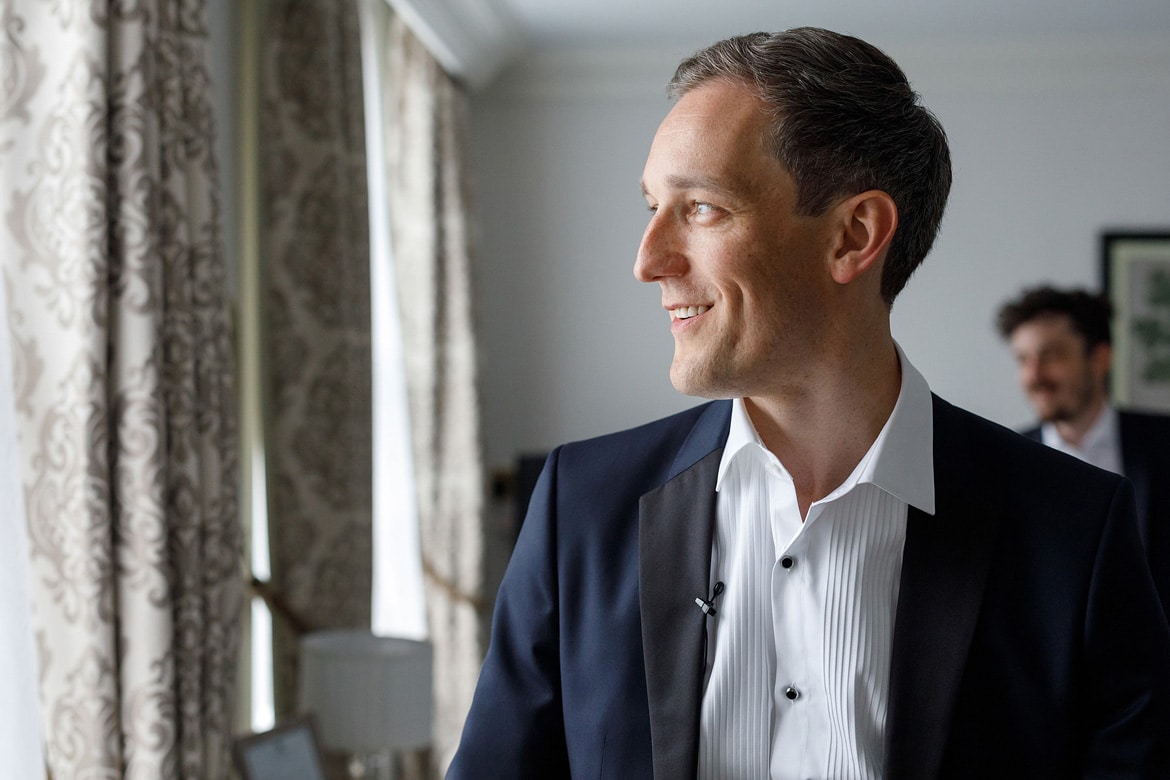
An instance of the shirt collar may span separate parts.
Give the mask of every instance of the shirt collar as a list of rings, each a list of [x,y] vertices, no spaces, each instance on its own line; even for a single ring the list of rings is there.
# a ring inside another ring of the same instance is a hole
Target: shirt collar
[[[1041,427],[1041,437],[1044,444],[1065,452],[1075,454],[1079,451],[1085,453],[1091,453],[1102,448],[1112,446],[1117,440],[1117,430],[1118,426],[1116,409],[1110,404],[1106,403],[1093,424],[1086,433],[1080,447],[1068,443],[1061,436],[1054,423],[1044,423]]]
[[[930,389],[925,379],[908,360],[899,345],[895,344],[901,367],[902,383],[895,407],[870,448],[848,479],[825,500],[836,496],[863,482],[869,482],[902,501],[932,515],[935,511],[935,495],[933,469],[933,406]],[[729,434],[721,459],[716,486],[718,492],[731,465],[743,449],[752,445],[767,452],[748,415],[742,397],[733,400]]]
[[[732,411],[728,437],[721,458],[716,485],[717,493],[722,487],[725,476],[736,456],[747,447],[754,445],[762,450],[766,450],[748,415],[742,398],[735,398],[732,403]]]

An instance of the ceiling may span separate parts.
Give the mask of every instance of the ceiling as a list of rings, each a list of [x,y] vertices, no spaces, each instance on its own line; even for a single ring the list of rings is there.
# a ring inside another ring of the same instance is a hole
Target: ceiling
[[[388,0],[450,73],[477,89],[487,84],[505,67],[530,52],[557,52],[570,49],[617,50],[673,49],[687,51],[737,33],[812,25],[860,36],[883,48],[902,44],[1019,43],[1116,39],[1170,42],[1170,0]]]
[[[1166,0],[884,0],[589,0],[498,0],[516,20],[527,45],[537,48],[688,44],[701,45],[731,34],[806,25],[821,26],[875,40],[910,42],[926,38],[963,40],[1170,35],[1170,3]]]

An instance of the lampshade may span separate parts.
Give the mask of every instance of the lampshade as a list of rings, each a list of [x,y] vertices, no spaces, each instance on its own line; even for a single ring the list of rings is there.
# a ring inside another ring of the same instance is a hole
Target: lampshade
[[[315,715],[320,740],[325,749],[355,754],[421,748],[431,743],[432,699],[432,649],[430,643],[399,638],[378,637],[366,631],[339,630],[310,633],[300,640],[300,700],[303,708]]]

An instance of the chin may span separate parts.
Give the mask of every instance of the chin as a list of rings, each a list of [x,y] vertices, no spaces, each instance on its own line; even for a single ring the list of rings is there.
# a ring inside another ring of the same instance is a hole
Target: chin
[[[1047,403],[1039,404],[1033,403],[1033,410],[1036,416],[1041,422],[1048,423],[1056,422],[1062,416],[1059,408]]]
[[[718,377],[704,372],[688,371],[672,367],[671,374],[671,383],[679,393],[689,396],[711,400],[717,400],[734,398],[743,395],[734,388],[731,383],[719,381]]]
[[[672,385],[680,394],[702,398],[717,398],[721,396],[711,393],[711,383],[708,377],[700,375],[696,372],[675,366],[672,366],[670,377]]]
[[[705,398],[709,399],[719,397],[709,393],[702,385],[683,380],[679,380],[672,377],[672,384],[677,392],[684,395],[701,398]]]

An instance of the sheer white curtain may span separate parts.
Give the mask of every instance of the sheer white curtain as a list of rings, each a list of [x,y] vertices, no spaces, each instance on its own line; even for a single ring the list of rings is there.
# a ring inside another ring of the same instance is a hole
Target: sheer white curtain
[[[472,280],[466,193],[465,95],[410,30],[383,0],[371,0],[380,99],[384,182],[394,278],[401,321],[402,356],[406,382],[428,634],[434,646],[435,692],[434,752],[439,771],[444,770],[456,747],[481,663],[480,624],[485,619],[482,586],[484,484],[476,377],[476,351],[472,314]],[[388,257],[373,257],[372,262],[388,262]]]
[[[397,101],[397,96],[388,90],[383,67],[392,16],[384,0],[358,0],[361,13],[363,73],[370,222],[371,339],[373,352],[374,489],[372,627],[374,634],[424,640],[428,634],[419,533],[419,510],[416,490],[407,377],[405,367],[402,319],[389,216],[390,179],[386,153],[387,123],[396,119],[388,114],[383,101]]]

